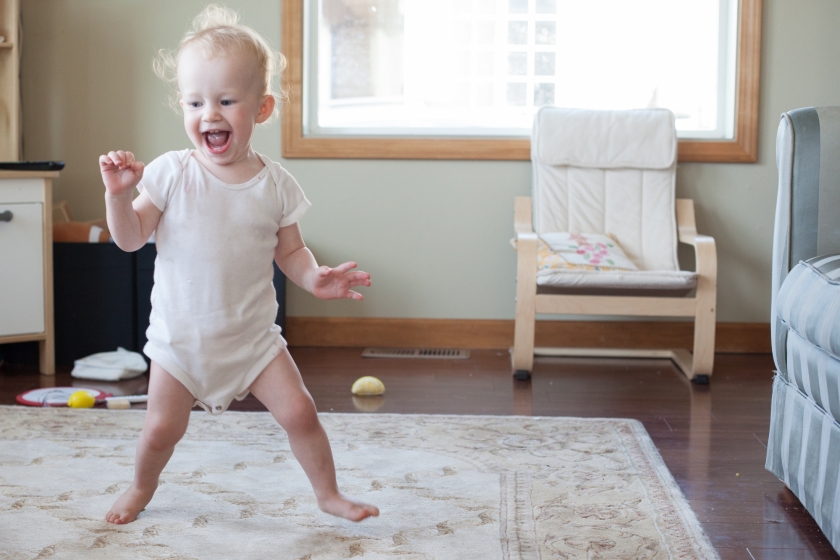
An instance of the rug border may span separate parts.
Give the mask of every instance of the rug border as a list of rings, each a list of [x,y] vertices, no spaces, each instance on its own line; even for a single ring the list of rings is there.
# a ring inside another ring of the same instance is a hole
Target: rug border
[[[719,559],[720,557],[691,507],[689,502],[676,482],[649,434],[641,421],[634,419],[626,419],[630,425],[642,447],[643,451],[653,468],[655,474],[673,502],[676,506],[682,522],[689,533],[697,536],[696,544],[698,548],[697,552],[710,559]]]

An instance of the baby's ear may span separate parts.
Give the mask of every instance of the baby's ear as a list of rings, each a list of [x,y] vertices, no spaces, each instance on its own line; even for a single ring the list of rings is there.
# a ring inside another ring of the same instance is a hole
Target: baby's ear
[[[276,101],[273,95],[264,95],[260,108],[260,110],[256,120],[257,124],[265,122],[273,113],[275,106]]]

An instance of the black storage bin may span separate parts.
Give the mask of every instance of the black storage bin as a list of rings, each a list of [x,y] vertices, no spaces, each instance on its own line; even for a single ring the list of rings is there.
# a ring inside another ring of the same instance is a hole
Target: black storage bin
[[[116,350],[118,346],[133,350],[136,346],[135,322],[136,310],[135,256],[131,253],[126,253],[111,243],[55,243],[53,247],[54,294],[56,355],[56,365],[72,365],[74,360],[98,352]]]
[[[112,351],[119,347],[143,353],[151,308],[151,295],[156,254],[155,244],[150,243],[133,253],[124,252],[112,243],[54,243],[54,281],[56,365],[72,365],[75,360],[97,352]],[[285,277],[275,264],[273,281],[277,293],[278,309],[276,323],[285,331]]]

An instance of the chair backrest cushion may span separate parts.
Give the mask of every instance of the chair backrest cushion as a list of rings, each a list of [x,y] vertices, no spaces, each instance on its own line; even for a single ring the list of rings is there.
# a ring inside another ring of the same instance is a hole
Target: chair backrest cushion
[[[535,117],[532,139],[533,184],[532,193],[535,231],[540,234],[555,232],[610,234],[618,239],[629,259],[641,270],[678,270],[675,212],[675,179],[677,144],[673,113],[666,109],[649,109],[605,111],[542,107]]]

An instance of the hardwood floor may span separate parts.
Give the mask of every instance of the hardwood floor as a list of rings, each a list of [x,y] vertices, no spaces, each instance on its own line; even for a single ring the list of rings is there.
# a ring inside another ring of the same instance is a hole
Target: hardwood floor
[[[643,423],[722,559],[767,560],[840,559],[798,500],[764,466],[769,420],[773,363],[770,355],[718,354],[710,386],[691,385],[668,360],[621,360],[554,358],[537,358],[531,382],[518,382],[510,377],[508,352],[475,349],[469,360],[364,359],[359,348],[292,348],[293,355],[321,412],[369,412],[604,417],[634,417]],[[97,386],[116,393],[132,394],[145,391],[145,377],[118,384],[93,384],[71,379],[66,368],[55,377],[39,376],[31,366],[8,365],[0,370],[0,404],[13,404],[17,393],[44,384]],[[377,375],[385,384],[388,392],[381,398],[354,400],[349,390],[353,380],[363,375]],[[235,410],[263,410],[262,405],[252,395],[230,407]]]

